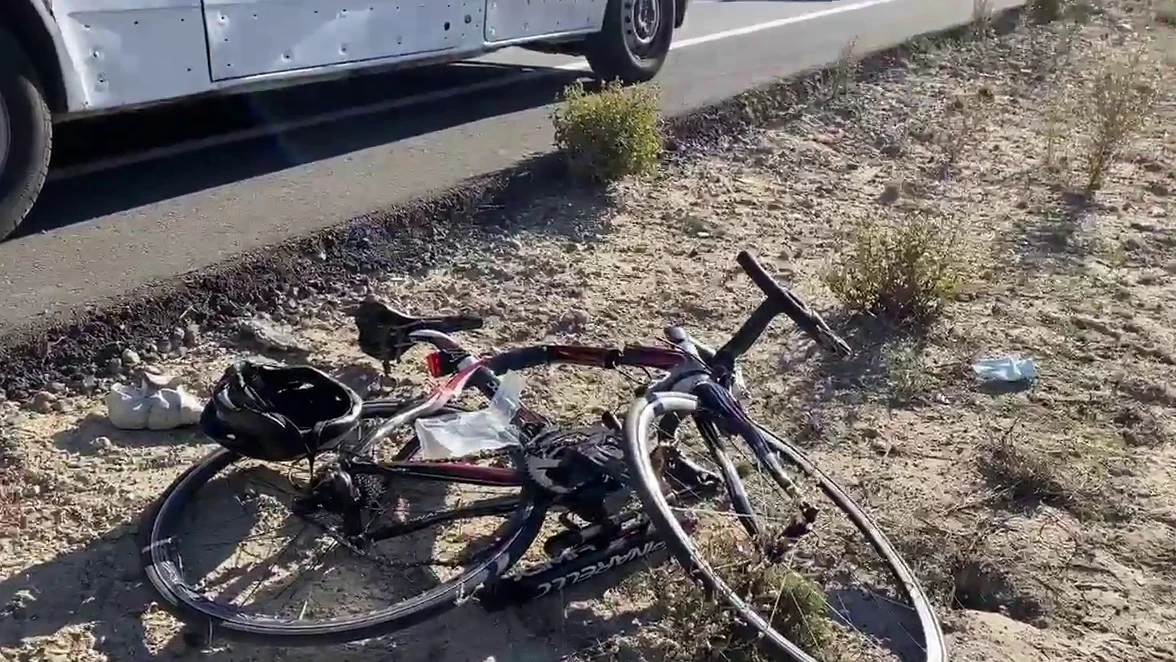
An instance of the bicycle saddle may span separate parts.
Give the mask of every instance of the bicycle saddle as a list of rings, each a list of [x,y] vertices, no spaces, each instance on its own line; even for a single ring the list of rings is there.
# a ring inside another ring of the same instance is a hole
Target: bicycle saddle
[[[408,337],[411,332],[426,330],[448,333],[475,330],[482,327],[483,319],[473,315],[438,316],[432,317],[414,317],[393,308],[374,298],[369,297],[360,304],[354,315],[361,351],[371,357],[385,362],[397,360],[416,343]]]

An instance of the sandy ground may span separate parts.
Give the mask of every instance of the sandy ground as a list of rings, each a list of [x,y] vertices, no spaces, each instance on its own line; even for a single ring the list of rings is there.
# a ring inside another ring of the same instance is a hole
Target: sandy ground
[[[428,276],[373,281],[369,291],[417,312],[472,307],[489,321],[468,342],[486,350],[545,339],[616,343],[657,339],[668,320],[683,322],[702,339],[719,345],[760,296],[732,262],[744,246],[830,317],[858,349],[852,362],[834,365],[780,322],[744,360],[756,416],[769,427],[795,436],[884,525],[937,599],[954,660],[1176,660],[1176,391],[1174,178],[1176,157],[1168,130],[1176,114],[1169,105],[1131,141],[1092,203],[1076,207],[1067,187],[1079,181],[1091,103],[1082,93],[1104,53],[1172,35],[1166,26],[1134,33],[1139,17],[1112,8],[1073,31],[1073,54],[1059,50],[1069,27],[1021,29],[1009,36],[926,54],[814,112],[670,167],[655,181],[629,183],[605,197],[571,193],[541,198],[526,213],[549,221],[468,251]],[[49,661],[152,660],[182,654],[174,621],[154,605],[137,572],[133,531],[136,517],[180,472],[212,448],[195,432],[120,432],[106,424],[98,397],[63,398],[51,414],[3,405],[6,473],[0,564],[0,659]],[[516,612],[491,616],[471,607],[393,638],[322,650],[280,650],[225,644],[197,656],[215,660],[549,660],[581,656],[632,636],[641,606],[631,595],[601,582]],[[894,220],[911,209],[935,214],[961,233],[959,253],[971,266],[968,284],[929,332],[901,333],[844,317],[819,277],[837,258],[856,223]],[[282,327],[313,348],[312,363],[332,369],[371,364],[354,346],[354,330],[339,301],[292,302]],[[560,418],[586,420],[627,403],[622,380],[595,381],[584,371],[559,371],[529,380],[529,395]],[[157,362],[202,395],[239,348],[204,341],[186,355]],[[972,360],[1007,353],[1033,357],[1041,376],[1029,389],[985,389],[969,371]],[[396,369],[392,391],[411,394],[430,384],[416,352]],[[1053,124],[1055,173],[1044,167],[1052,108],[1065,120]]]

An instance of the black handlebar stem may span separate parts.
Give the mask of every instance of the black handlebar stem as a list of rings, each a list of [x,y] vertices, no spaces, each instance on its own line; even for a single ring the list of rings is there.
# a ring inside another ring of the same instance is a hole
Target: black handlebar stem
[[[719,351],[713,363],[717,366],[731,369],[735,360],[748,351],[775,317],[782,313],[791,318],[801,330],[823,345],[829,338],[840,353],[846,353],[849,347],[833,334],[807,306],[780,285],[747,250],[741,250],[737,256],[737,263],[766,296],[765,300],[760,304],[739,330]]]

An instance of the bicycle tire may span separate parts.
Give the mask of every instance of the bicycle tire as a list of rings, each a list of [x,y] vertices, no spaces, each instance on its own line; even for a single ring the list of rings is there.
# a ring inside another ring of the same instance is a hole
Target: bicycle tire
[[[624,424],[625,452],[633,487],[637,492],[647,515],[664,538],[668,549],[682,567],[713,595],[719,596],[735,613],[738,618],[760,634],[759,643],[797,662],[817,662],[817,660],[775,629],[718,576],[708,562],[700,556],[693,541],[672,512],[662,492],[651,462],[648,440],[657,421],[670,412],[691,413],[698,409],[699,401],[694,395],[672,392],[635,399],[627,413]],[[865,536],[882,559],[914,607],[924,638],[925,662],[947,662],[946,648],[941,628],[928,598],[909,567],[883,533],[845,491],[823,472],[797,448],[758,425],[752,423],[763,438],[798,468],[819,482],[822,490]]]
[[[219,448],[185,471],[167,488],[146,512],[138,532],[141,569],[164,609],[200,634],[206,643],[216,638],[293,647],[338,644],[388,635],[428,620],[465,603],[486,584],[506,573],[523,555],[539,534],[545,514],[538,504],[534,487],[525,484],[520,493],[520,508],[511,515],[503,533],[483,559],[460,575],[416,596],[369,614],[328,619],[312,625],[269,616],[247,618],[199,595],[184,582],[174,560],[166,555],[168,538],[164,536],[172,517],[182,512],[187,498],[222,470],[242,458],[227,449]],[[362,418],[389,416],[410,402],[372,401],[364,404]],[[447,406],[437,414],[458,410]]]

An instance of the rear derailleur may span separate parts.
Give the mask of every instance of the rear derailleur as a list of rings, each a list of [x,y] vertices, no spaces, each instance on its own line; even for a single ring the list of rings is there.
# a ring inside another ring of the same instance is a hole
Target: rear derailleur
[[[295,500],[293,509],[296,516],[307,519],[340,535],[349,543],[361,549],[366,548],[367,542],[364,533],[367,528],[365,509],[367,499],[354,477],[343,465],[335,465],[317,474],[312,483],[307,495]],[[327,525],[314,519],[314,515],[323,511],[340,516],[342,523],[341,530]]]

